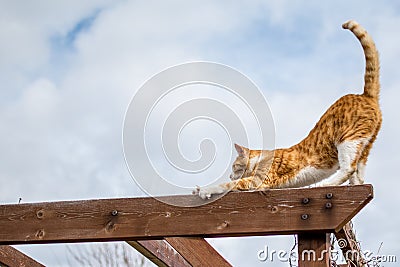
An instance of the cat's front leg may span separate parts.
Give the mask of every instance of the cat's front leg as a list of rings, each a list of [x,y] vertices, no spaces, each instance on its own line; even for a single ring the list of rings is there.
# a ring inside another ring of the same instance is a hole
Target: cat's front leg
[[[210,199],[212,195],[225,193],[232,190],[235,191],[245,191],[256,190],[262,188],[270,188],[265,184],[263,182],[259,177],[249,176],[251,177],[246,177],[241,179],[230,182],[225,183],[214,186],[205,187],[203,188],[197,187],[193,193],[199,195],[203,199]]]
[[[212,195],[225,193],[226,192],[230,191],[231,186],[232,187],[231,183],[227,183],[225,184],[221,184],[213,186],[203,187],[201,187],[197,186],[195,191],[193,191],[193,194],[199,195],[202,199],[209,199],[213,196]]]

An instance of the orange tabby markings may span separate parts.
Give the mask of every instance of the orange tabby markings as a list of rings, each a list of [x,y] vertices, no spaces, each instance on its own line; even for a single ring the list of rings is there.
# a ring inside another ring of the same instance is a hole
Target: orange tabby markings
[[[335,102],[323,115],[305,139],[290,148],[270,150],[252,150],[235,144],[238,155],[232,167],[231,182],[204,188],[198,188],[196,192],[203,199],[232,190],[253,190],[271,188],[302,187],[317,183],[333,175],[329,180],[324,181],[319,185],[338,185],[348,181],[352,184],[362,184],[365,166],[372,145],[376,138],[382,122],[382,117],[379,105],[379,94],[380,90],[379,77],[379,59],[377,50],[371,36],[356,21],[348,21],[342,25],[344,29],[349,29],[358,39],[362,45],[366,61],[364,81],[364,93],[359,95],[351,94],[344,96]]]

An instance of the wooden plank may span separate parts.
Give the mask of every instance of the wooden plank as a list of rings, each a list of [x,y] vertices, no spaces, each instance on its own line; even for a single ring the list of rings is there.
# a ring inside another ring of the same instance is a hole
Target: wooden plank
[[[5,265],[9,267],[43,267],[45,266],[38,262],[14,248],[10,246],[0,246],[0,266]]]
[[[141,253],[155,264],[158,266],[163,267],[173,266],[176,267],[191,267],[191,265],[170,245],[164,240],[143,240],[141,241],[127,241],[127,243]]]
[[[216,266],[223,267],[231,267],[232,265],[227,262],[207,241],[202,238],[191,237],[187,238],[183,237],[175,237],[173,238],[166,238],[165,240],[177,251],[193,266],[199,266],[212,267]]]
[[[330,234],[326,233],[304,233],[298,235],[298,259],[299,267],[331,267],[330,256]]]
[[[0,229],[6,229],[0,231],[0,245],[18,244],[99,241],[147,240],[161,239],[167,237],[207,237],[288,234],[311,231],[330,232],[338,231],[362,208],[373,198],[373,190],[371,185],[325,187],[302,189],[288,189],[247,192],[232,192],[213,202],[193,208],[172,206],[159,201],[153,198],[137,198],[72,201],[26,204],[0,205]],[[179,202],[183,204],[196,203],[202,201],[198,196],[173,196],[175,203]]]

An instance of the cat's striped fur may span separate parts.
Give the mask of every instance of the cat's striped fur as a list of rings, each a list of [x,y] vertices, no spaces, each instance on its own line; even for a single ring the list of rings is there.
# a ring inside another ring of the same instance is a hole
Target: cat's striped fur
[[[379,94],[380,90],[379,77],[379,59],[377,50],[371,37],[362,26],[352,20],[343,24],[343,29],[349,29],[359,40],[363,48],[366,60],[364,93],[359,95],[353,94],[345,95],[338,100],[325,112],[306,138],[299,143],[289,148],[272,150],[253,150],[234,144],[239,155],[233,164],[232,182],[204,188],[198,188],[196,193],[203,198],[209,198],[213,194],[217,194],[232,190],[252,190],[269,188],[301,187],[317,183],[333,175],[327,182],[323,181],[320,185],[339,185],[349,180],[351,184],[362,184],[364,168],[371,148],[381,126],[382,118],[379,106]]]

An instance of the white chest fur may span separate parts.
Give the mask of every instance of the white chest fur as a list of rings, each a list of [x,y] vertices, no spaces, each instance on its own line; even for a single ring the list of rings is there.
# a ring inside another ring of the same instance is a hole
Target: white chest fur
[[[335,173],[338,169],[338,165],[334,165],[331,169],[318,169],[314,167],[308,166],[304,168],[292,179],[285,184],[284,187],[302,187],[311,185],[319,182]]]

